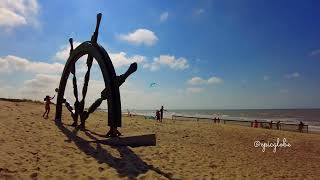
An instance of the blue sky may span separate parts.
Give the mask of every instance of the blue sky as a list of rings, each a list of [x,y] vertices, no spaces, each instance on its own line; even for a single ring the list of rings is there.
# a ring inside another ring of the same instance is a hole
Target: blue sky
[[[22,97],[42,100],[44,95],[54,93],[54,88],[58,86],[61,71],[68,56],[68,38],[72,36],[77,44],[90,39],[96,23],[96,14],[100,12],[103,14],[98,42],[109,52],[118,74],[124,73],[131,62],[138,61],[139,67],[137,72],[131,76],[121,90],[123,108],[153,109],[163,105],[172,109],[189,108],[223,109],[238,108],[320,108],[320,75],[319,71],[320,61],[320,22],[319,1],[217,1],[204,0],[194,1],[105,1],[100,0],[40,1],[35,0],[13,1],[0,0],[0,97]],[[100,70],[94,66],[92,73],[91,93],[88,98],[92,101],[96,99],[103,88]],[[83,76],[86,67],[84,62],[78,62],[79,76]],[[149,88],[151,82],[158,83],[155,87]],[[72,102],[72,96],[68,91],[66,95]]]

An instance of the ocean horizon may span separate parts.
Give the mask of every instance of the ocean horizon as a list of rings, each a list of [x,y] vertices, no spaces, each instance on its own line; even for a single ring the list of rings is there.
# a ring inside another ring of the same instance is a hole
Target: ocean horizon
[[[289,122],[296,123],[301,121],[307,124],[315,126],[320,126],[320,108],[300,108],[298,109],[170,109],[164,112],[164,117],[171,119],[173,115],[202,117],[205,118],[211,118],[218,117],[222,119],[247,120],[255,120],[274,121]],[[148,116],[154,116],[156,111],[157,110],[143,109],[123,109],[123,113],[127,113],[128,110],[133,114]]]

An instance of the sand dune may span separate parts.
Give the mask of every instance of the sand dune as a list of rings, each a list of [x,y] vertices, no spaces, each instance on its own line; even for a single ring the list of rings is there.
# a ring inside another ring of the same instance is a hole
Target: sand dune
[[[110,145],[110,141],[102,136],[107,132],[106,120],[106,114],[102,112],[95,113],[89,118],[86,131],[79,131],[69,126],[71,122],[69,114],[65,110],[63,116],[63,124],[56,124],[54,120],[54,106],[51,106],[50,119],[43,119],[42,115],[44,108],[43,104],[28,102],[16,102],[0,101],[0,179],[280,179],[284,178],[301,179],[317,179],[320,175],[320,135],[250,128],[204,122],[182,122],[169,120],[159,123],[139,117],[124,117],[123,126],[120,131],[127,137],[156,134],[156,146],[145,146],[135,147]],[[278,138],[286,138],[292,147],[278,148],[275,154],[270,147],[265,152],[253,146],[254,141],[274,141]]]

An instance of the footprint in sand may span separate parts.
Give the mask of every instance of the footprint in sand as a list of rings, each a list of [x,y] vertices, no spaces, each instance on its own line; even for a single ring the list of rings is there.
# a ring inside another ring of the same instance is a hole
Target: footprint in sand
[[[98,168],[99,172],[100,172],[104,171],[104,168],[102,167],[100,167]]]
[[[210,164],[209,167],[213,169],[218,167],[218,166],[214,164]]]
[[[88,176],[87,179],[90,180],[94,180],[95,178],[91,176]]]
[[[3,174],[0,174],[0,178],[3,178],[7,180],[14,180],[15,178],[15,177],[11,175],[5,174],[1,175]]]
[[[18,171],[12,170],[14,171],[4,168],[0,168],[0,175],[5,174],[11,173],[15,173]]]
[[[38,173],[34,172],[36,173],[32,173],[30,176],[32,179],[36,179],[38,177]]]

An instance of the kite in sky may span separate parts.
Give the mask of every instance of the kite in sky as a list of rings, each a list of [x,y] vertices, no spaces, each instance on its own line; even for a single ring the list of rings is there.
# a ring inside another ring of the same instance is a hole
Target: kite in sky
[[[150,83],[149,87],[151,88],[156,86],[158,84],[154,82],[153,82],[151,83]]]

